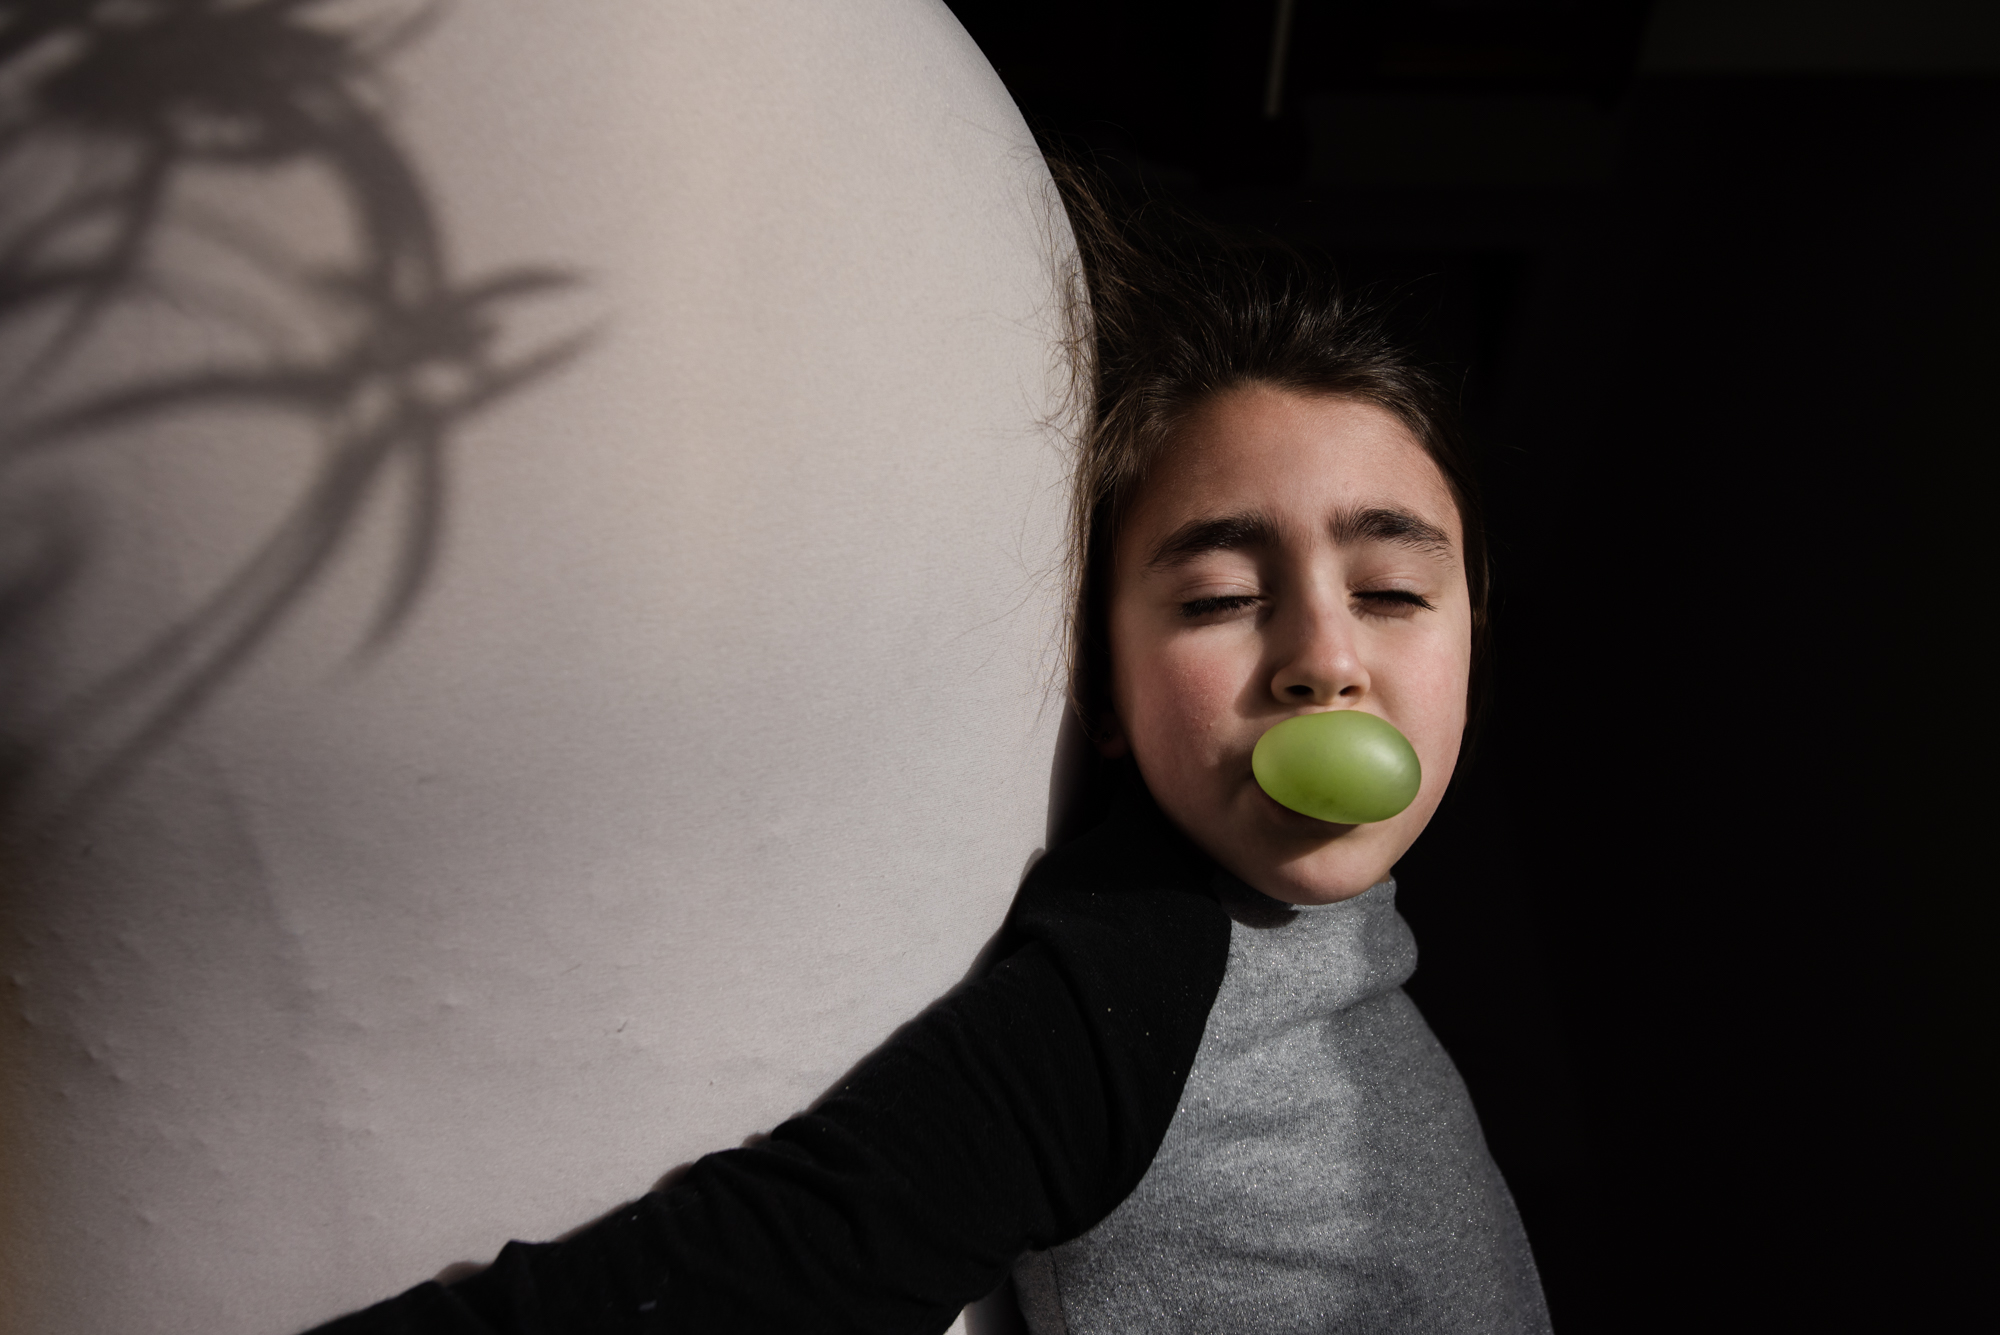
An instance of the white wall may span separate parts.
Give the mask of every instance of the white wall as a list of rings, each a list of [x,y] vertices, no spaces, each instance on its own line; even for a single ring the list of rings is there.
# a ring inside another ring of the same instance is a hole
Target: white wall
[[[0,1327],[10,1332],[252,1332],[302,1328],[521,1238],[554,1236],[798,1109],[968,967],[1041,841],[1055,729],[1062,451],[1042,422],[1055,403],[1053,259],[1046,177],[1018,114],[977,50],[936,0],[478,1],[386,61],[384,122],[420,170],[458,282],[535,264],[578,280],[557,292],[498,303],[506,355],[591,335],[578,356],[456,428],[446,449],[441,560],[408,621],[377,651],[364,651],[419,476],[411,454],[383,470],[347,547],[210,700],[107,785],[92,783],[200,653],[147,675],[130,705],[91,713],[89,691],[241,569],[306,489],[342,425],[381,407],[360,395],[340,420],[238,395],[23,445],[46,414],[157,377],[323,364],[354,324],[296,260],[351,269],[370,248],[334,157],[185,173],[149,271],[55,372],[38,368],[0,420],[0,579],[25,610],[0,623],[0,727],[34,762],[10,797],[0,905]],[[129,161],[129,148],[50,130],[0,165],[8,228]],[[0,324],[0,378],[27,367],[55,325],[37,314]],[[422,386],[447,401],[469,372],[440,363]]]

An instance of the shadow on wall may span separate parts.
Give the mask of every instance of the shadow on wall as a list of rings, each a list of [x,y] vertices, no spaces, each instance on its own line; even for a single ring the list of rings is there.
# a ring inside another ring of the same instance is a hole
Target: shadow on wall
[[[80,811],[171,735],[258,652],[299,599],[349,548],[365,506],[391,488],[401,510],[398,548],[363,649],[381,646],[407,619],[436,563],[449,489],[448,446],[468,420],[577,357],[591,336],[580,332],[514,348],[520,303],[576,285],[574,273],[530,264],[470,278],[455,271],[420,175],[384,117],[383,61],[426,30],[440,9],[394,4],[388,17],[357,23],[323,0],[0,0],[0,534],[0,823],[18,832]],[[102,533],[81,495],[35,482],[35,463],[106,437],[200,414],[249,410],[296,420],[316,452],[309,483],[223,579],[139,648],[87,681],[44,680],[28,647],[54,631]],[[201,202],[201,187],[304,178],[343,213],[343,241],[331,255]],[[129,334],[164,316],[200,322],[201,362],[135,367]]]

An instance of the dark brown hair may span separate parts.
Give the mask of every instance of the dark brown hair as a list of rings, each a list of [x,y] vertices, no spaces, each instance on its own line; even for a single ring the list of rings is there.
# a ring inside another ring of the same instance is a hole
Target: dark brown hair
[[[1386,333],[1379,312],[1345,295],[1329,271],[1285,247],[1238,242],[1157,206],[1121,216],[1084,172],[1067,163],[1050,164],[1077,243],[1078,263],[1068,287],[1068,307],[1079,454],[1071,497],[1069,680],[1071,702],[1087,732],[1098,734],[1109,712],[1108,601],[1111,557],[1124,517],[1149,472],[1176,430],[1198,406],[1223,391],[1250,384],[1369,402],[1395,415],[1439,468],[1459,511],[1472,619],[1472,664],[1466,741],[1468,749],[1487,689],[1489,568],[1476,484],[1451,397],[1428,371]]]

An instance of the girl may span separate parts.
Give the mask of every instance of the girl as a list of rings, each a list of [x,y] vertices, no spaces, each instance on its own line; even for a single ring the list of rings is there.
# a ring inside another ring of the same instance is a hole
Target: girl
[[[1465,734],[1486,616],[1485,552],[1469,475],[1439,390],[1329,285],[1294,262],[1197,241],[1139,241],[1069,180],[1064,189],[1082,254],[1079,339],[1092,402],[1073,510],[1078,580],[1072,651],[1073,703],[1102,755],[1103,818],[1038,864],[1025,882],[991,968],[910,1023],[818,1105],[753,1146],[704,1157],[676,1180],[558,1244],[510,1244],[491,1268],[451,1287],[428,1283],[321,1331],[939,1331],[1010,1272],[1034,1331],[1546,1330],[1547,1320],[1528,1246],[1457,1074],[1400,988],[1415,964],[1389,871],[1437,809]],[[1397,725],[1422,759],[1423,786],[1405,812],[1372,825],[1336,826],[1286,810],[1251,777],[1251,747],[1279,720],[1326,709],[1365,709]]]

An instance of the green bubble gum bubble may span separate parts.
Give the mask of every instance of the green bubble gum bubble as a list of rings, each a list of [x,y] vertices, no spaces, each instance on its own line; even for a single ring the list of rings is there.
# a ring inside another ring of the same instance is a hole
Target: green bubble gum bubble
[[[1377,716],[1351,708],[1294,716],[1273,726],[1257,741],[1252,758],[1253,774],[1264,791],[1284,807],[1321,820],[1343,824],[1360,824],[1387,820],[1409,807],[1422,783],[1420,761],[1407,739],[1391,724]]]

